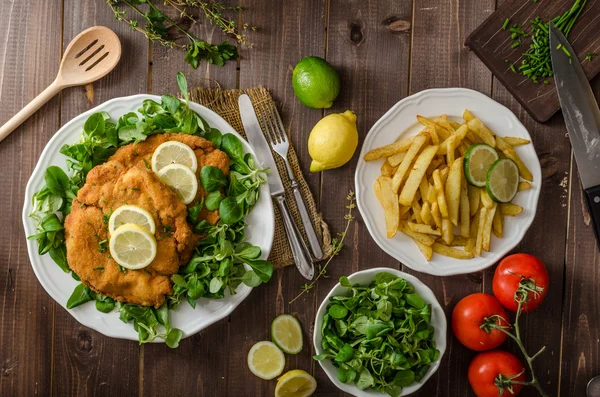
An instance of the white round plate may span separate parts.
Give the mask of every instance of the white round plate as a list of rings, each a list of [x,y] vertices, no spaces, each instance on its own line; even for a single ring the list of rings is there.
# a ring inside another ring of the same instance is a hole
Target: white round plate
[[[151,99],[160,103],[160,97],[152,95],[135,95],[110,100],[74,118],[64,125],[50,140],[43,151],[27,185],[25,195],[25,200],[22,217],[26,236],[36,233],[35,223],[28,215],[32,212],[32,195],[44,186],[44,175],[47,168],[52,165],[58,165],[66,171],[66,157],[58,151],[65,144],[71,144],[79,140],[84,122],[92,113],[106,111],[115,121],[125,113],[134,112],[141,107],[144,100]],[[229,315],[249,294],[252,289],[242,283],[233,296],[226,294],[223,299],[199,299],[194,310],[185,301],[175,310],[170,312],[172,326],[181,329],[185,337],[190,336]],[[79,283],[68,274],[62,271],[49,255],[39,256],[37,241],[27,239],[27,246],[30,259],[34,272],[44,288],[53,299],[66,309],[66,303],[73,290]],[[266,259],[270,252],[274,234],[274,214],[268,184],[262,184],[259,199],[251,213],[245,218],[248,224],[245,233],[248,242],[261,248],[262,252],[261,258]],[[121,321],[116,311],[107,314],[97,311],[93,302],[68,310],[70,314],[83,325],[93,329],[107,336],[138,341],[138,337],[131,322],[127,324]],[[188,105],[208,122],[210,126],[218,129],[223,133],[232,133],[240,138],[246,152],[255,153],[249,144],[222,118],[211,110],[192,102]],[[155,342],[160,343],[164,340],[156,338]]]
[[[532,144],[517,146],[516,151],[533,174],[532,188],[518,193],[513,202],[523,207],[523,212],[517,217],[505,216],[503,238],[497,238],[492,235],[491,252],[483,252],[482,256],[466,260],[461,260],[447,257],[434,253],[432,259],[428,262],[411,239],[399,231],[393,239],[387,239],[383,209],[374,193],[373,186],[384,160],[366,162],[362,159],[368,151],[391,143],[400,137],[415,135],[424,127],[417,122],[416,116],[436,117],[445,114],[452,120],[463,123],[462,116],[464,109],[468,109],[495,133],[502,137],[508,136],[525,138],[531,141],[530,134],[511,111],[485,95],[473,90],[460,88],[425,90],[401,100],[379,119],[371,129],[364,141],[359,158],[355,175],[355,185],[358,208],[371,235],[380,248],[403,264],[414,270],[438,276],[444,276],[468,273],[483,270],[499,260],[519,243],[534,219],[541,187],[542,177],[539,160]]]
[[[354,273],[348,277],[351,284],[359,284],[365,286],[372,282],[375,278],[377,273],[386,272],[407,280],[414,288],[416,293],[420,295],[427,303],[432,305],[431,324],[434,328],[434,332],[436,347],[440,352],[439,358],[435,361],[421,381],[403,388],[400,396],[406,396],[417,391],[438,369],[446,348],[446,341],[447,321],[443,310],[430,288],[414,276],[391,268],[373,268]],[[352,383],[341,383],[337,377],[337,369],[329,359],[317,361],[329,378],[338,388],[354,396],[361,397],[377,397],[388,396],[383,394],[371,389],[361,391]],[[322,302],[316,315],[313,336],[314,347],[317,355],[323,353],[321,330],[324,316],[331,297],[337,295],[345,295],[349,289],[337,283]]]

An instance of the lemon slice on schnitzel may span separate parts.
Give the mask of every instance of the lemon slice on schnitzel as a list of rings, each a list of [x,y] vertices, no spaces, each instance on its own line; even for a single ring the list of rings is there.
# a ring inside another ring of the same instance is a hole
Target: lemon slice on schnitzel
[[[149,265],[153,260],[157,253],[157,244],[155,238],[143,227],[133,224],[125,224],[116,229],[111,235],[109,245],[111,257],[121,266],[128,269],[141,269]]]
[[[170,164],[158,171],[157,175],[161,181],[171,188],[182,202],[187,205],[193,201],[196,195],[198,188],[198,180],[195,173],[189,167],[179,164]]]
[[[167,141],[158,146],[153,153],[151,166],[153,171],[157,173],[163,168],[171,164],[180,164],[188,167],[195,173],[197,169],[197,159],[193,150],[186,144],[176,141]]]
[[[113,234],[116,229],[125,224],[135,224],[145,228],[153,235],[155,232],[155,222],[150,212],[138,206],[130,205],[124,205],[117,208],[110,216],[108,224],[110,234]]]

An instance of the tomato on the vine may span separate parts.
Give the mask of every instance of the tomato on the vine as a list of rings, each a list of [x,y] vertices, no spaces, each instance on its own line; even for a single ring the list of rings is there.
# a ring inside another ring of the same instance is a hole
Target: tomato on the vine
[[[468,369],[468,380],[475,394],[479,397],[507,397],[516,396],[524,385],[512,384],[510,381],[525,382],[526,377],[524,367],[518,358],[514,355],[508,352],[499,350],[493,350],[487,352],[479,353],[471,362]]]
[[[522,305],[522,312],[528,312],[533,310],[541,304],[547,293],[549,282],[548,272],[544,265],[539,259],[532,255],[526,254],[513,254],[503,259],[496,268],[492,285],[494,294],[504,307],[511,311],[516,312],[518,308],[518,299],[525,299]]]
[[[503,327],[508,327],[507,318],[507,313],[497,299],[491,295],[482,293],[476,293],[463,298],[455,307],[452,314],[452,328],[453,332],[457,338],[463,345],[472,350],[481,351],[492,349],[497,347],[503,343],[506,338],[506,334],[500,330],[493,328],[493,324]]]

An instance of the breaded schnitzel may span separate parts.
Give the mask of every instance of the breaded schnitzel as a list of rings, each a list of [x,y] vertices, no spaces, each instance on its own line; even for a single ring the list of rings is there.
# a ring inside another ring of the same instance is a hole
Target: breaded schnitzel
[[[194,150],[198,163],[198,174],[204,165],[211,165],[219,168],[226,174],[229,169],[229,159],[225,153],[215,148],[212,143],[202,138],[184,134],[161,134],[148,137],[146,141],[121,147],[107,162],[94,168],[88,173],[85,185],[79,190],[77,198],[73,200],[71,213],[65,218],[65,230],[68,265],[91,289],[120,301],[147,306],[161,307],[166,295],[172,294],[171,275],[177,272],[180,266],[187,263],[200,236],[194,235],[186,220],[187,208],[167,186],[159,180],[149,167],[154,149],[165,141],[174,140],[184,143]],[[108,253],[108,233],[107,222],[111,212],[125,204],[140,206],[149,211],[154,218],[156,226],[157,255],[148,267],[138,270],[121,269]],[[200,213],[200,217],[214,224],[219,220],[218,211]],[[207,194],[199,185],[198,198]]]

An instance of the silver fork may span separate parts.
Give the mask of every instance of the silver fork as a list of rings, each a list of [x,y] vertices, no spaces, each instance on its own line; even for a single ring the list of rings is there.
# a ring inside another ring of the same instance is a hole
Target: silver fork
[[[293,193],[310,245],[313,254],[316,259],[322,259],[323,253],[320,244],[310,218],[309,214],[302,197],[287,157],[289,146],[289,142],[279,114],[274,104],[258,105],[260,115],[267,129],[268,140],[273,149],[283,160],[286,166],[288,176],[290,180]]]

